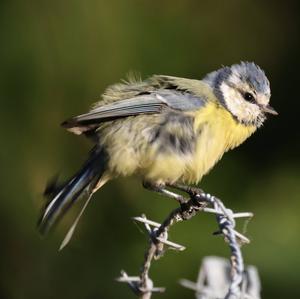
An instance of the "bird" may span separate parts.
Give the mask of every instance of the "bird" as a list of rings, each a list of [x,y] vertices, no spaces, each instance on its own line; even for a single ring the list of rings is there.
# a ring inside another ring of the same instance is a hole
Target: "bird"
[[[48,199],[42,211],[38,226],[41,233],[45,234],[54,226],[79,198],[86,197],[86,202],[62,243],[61,248],[69,242],[79,221],[93,194],[107,182],[117,177],[135,175],[141,178],[144,187],[178,200],[178,193],[168,190],[168,186],[180,189],[180,185],[187,186],[200,183],[202,177],[207,174],[222,157],[225,152],[238,146],[262,126],[268,114],[275,115],[279,114],[269,104],[271,94],[269,81],[263,70],[253,62],[242,62],[229,66],[225,66],[204,76],[201,80],[162,75],[154,75],[145,80],[132,76],[122,82],[109,86],[104,92],[100,101],[93,105],[89,112],[68,119],[62,123],[62,127],[77,135],[84,135],[94,143],[87,160],[74,176],[61,185],[54,181],[46,187],[45,195]]]

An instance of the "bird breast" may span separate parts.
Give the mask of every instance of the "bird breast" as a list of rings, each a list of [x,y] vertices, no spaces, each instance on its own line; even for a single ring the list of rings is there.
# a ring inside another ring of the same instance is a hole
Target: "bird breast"
[[[203,109],[195,113],[194,120],[194,131],[197,132],[197,142],[194,157],[192,163],[189,167],[187,172],[184,176],[184,180],[193,183],[199,182],[204,175],[222,158],[223,154],[229,150],[234,148],[243,142],[256,130],[256,126],[247,126],[237,122],[229,112],[224,107],[213,102],[211,102]]]
[[[143,115],[135,117],[130,117],[119,121],[115,121],[99,131],[101,142],[108,152],[109,156],[109,171],[115,175],[123,175],[140,174],[144,180],[161,183],[181,181],[191,183],[197,183],[210,170],[226,151],[240,144],[255,131],[255,128],[237,123],[226,109],[212,102],[198,111],[190,112],[181,112],[171,111],[163,115]]]

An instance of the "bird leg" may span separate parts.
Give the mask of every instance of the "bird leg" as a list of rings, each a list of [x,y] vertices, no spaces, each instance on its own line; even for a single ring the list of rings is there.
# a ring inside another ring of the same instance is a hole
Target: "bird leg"
[[[180,204],[180,208],[175,212],[180,214],[183,220],[187,220],[193,217],[198,211],[206,208],[207,204],[206,200],[202,201],[201,199],[207,195],[201,190],[201,189],[189,186],[178,184],[169,184],[164,185],[160,184],[156,184],[149,182],[143,182],[143,185],[146,189],[160,193],[165,196],[176,200]],[[177,193],[171,191],[166,188],[166,186],[172,188],[185,192],[189,195],[190,199],[187,198]]]
[[[202,189],[195,187],[187,185],[181,184],[176,184],[178,183],[172,184],[168,183],[167,186],[184,192],[188,194],[189,194],[190,197],[193,197],[197,195],[204,195],[205,193]]]
[[[184,213],[185,215],[186,213],[186,219],[188,219],[194,216],[192,215],[198,211],[198,210],[202,210],[206,212],[215,212],[215,210],[206,206],[213,203],[214,197],[208,193],[205,193],[202,189],[192,186],[177,183],[171,184],[172,183],[168,183],[165,185],[171,188],[179,190],[188,194],[190,198],[190,200],[185,203],[181,204],[181,208]]]
[[[188,200],[188,199],[181,195],[171,191],[166,188],[165,189],[165,185],[157,184],[149,182],[143,182],[143,187],[151,191],[154,191],[162,194],[166,196],[167,197],[174,199],[178,202],[181,204],[179,205],[185,204]]]

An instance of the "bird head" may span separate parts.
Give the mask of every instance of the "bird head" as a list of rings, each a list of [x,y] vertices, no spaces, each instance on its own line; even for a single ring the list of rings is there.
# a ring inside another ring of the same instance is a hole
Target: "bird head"
[[[266,114],[270,114],[277,115],[277,113],[269,104],[271,94],[269,82],[264,72],[260,67],[253,63],[247,62],[242,62],[239,64],[235,64],[230,67],[224,67],[214,72],[207,75],[204,79],[213,89],[216,96],[219,101],[233,116],[238,122],[249,125],[261,126],[266,118]]]

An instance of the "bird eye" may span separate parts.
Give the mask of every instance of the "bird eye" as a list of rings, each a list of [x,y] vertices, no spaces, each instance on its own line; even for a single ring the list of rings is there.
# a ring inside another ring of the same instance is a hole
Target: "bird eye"
[[[253,101],[254,99],[254,97],[251,93],[247,92],[243,95],[245,100],[248,101]]]

